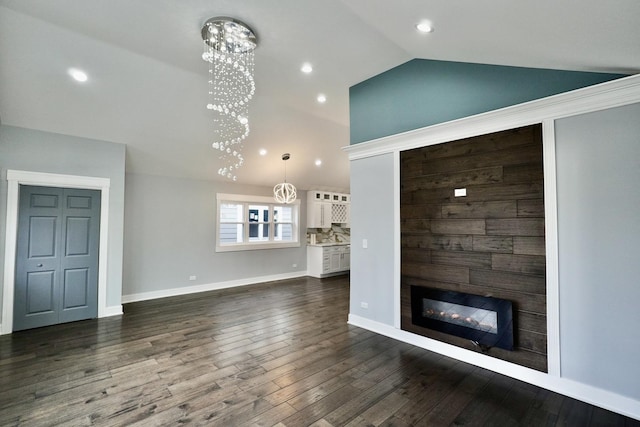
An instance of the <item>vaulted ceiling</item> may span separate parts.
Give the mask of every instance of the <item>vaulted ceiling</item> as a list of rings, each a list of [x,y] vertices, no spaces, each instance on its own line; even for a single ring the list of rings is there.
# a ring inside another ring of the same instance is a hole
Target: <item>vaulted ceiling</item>
[[[270,186],[283,179],[282,152],[292,153],[287,165],[288,179],[302,189],[314,188],[343,190],[349,187],[349,163],[341,148],[349,144],[348,87],[410,60],[417,58],[556,69],[634,74],[640,71],[640,3],[636,0],[494,1],[353,0],[0,0],[0,121],[4,124],[127,144],[127,172],[211,180],[222,179],[215,173],[221,164],[211,146],[212,122],[207,109],[207,66],[202,60],[201,24],[212,16],[232,16],[249,24],[258,34],[259,44],[256,53],[256,95],[250,108],[251,132],[245,144],[245,165],[238,173],[238,182]],[[70,78],[66,71],[72,66],[86,71],[90,79],[81,85]],[[420,35],[414,28],[420,20],[429,20],[436,31]],[[309,75],[299,72],[303,62],[312,63],[314,70]],[[320,92],[327,96],[327,103],[319,104],[315,99]],[[264,157],[257,154],[262,147],[268,151]],[[320,168],[314,165],[316,159],[323,160]]]

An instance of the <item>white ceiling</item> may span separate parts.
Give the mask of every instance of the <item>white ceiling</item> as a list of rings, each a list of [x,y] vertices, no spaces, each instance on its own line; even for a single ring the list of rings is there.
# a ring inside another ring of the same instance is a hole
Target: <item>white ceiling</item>
[[[414,58],[589,71],[633,73],[640,72],[640,2],[636,0],[539,0],[535,1],[491,0],[487,1],[363,0],[0,0],[0,118],[4,124],[127,144],[127,172],[215,180],[220,163],[211,145],[212,123],[207,114],[207,66],[201,59],[200,27],[210,16],[232,16],[250,24],[260,38],[256,54],[256,95],[250,109],[251,133],[245,144],[245,165],[237,174],[240,183],[272,186],[283,179],[282,152],[292,153],[287,165],[287,178],[301,189],[315,188],[340,190],[349,188],[349,163],[341,148],[349,144],[348,87]],[[70,66],[84,69],[91,80],[81,85],[71,80],[66,71]],[[431,20],[436,30],[428,35],[417,34],[413,26],[421,19]],[[306,76],[298,70],[304,61],[312,62],[315,72]],[[314,100],[320,91],[329,99],[323,106]],[[269,150],[265,158],[256,154],[261,147]],[[324,162],[320,169],[313,164],[318,157]]]

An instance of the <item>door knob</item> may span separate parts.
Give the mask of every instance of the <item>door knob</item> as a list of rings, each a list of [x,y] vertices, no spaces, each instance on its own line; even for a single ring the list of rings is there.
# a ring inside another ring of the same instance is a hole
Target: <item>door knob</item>
[[[36,265],[38,266],[36,267],[41,267],[44,265],[40,263]]]

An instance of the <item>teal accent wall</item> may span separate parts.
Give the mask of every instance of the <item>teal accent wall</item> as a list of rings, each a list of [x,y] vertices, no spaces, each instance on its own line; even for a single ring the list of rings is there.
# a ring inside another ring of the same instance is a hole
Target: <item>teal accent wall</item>
[[[625,75],[600,73],[568,71],[415,59],[360,83],[350,88],[350,143],[354,144],[477,114],[620,78]]]

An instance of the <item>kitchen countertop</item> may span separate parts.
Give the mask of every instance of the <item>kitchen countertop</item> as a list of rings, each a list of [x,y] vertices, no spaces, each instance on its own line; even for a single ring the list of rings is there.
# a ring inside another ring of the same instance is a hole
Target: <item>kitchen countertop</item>
[[[325,243],[320,243],[312,244],[308,244],[308,246],[318,246],[322,247],[329,246],[343,246],[350,245],[350,242],[327,242]]]

